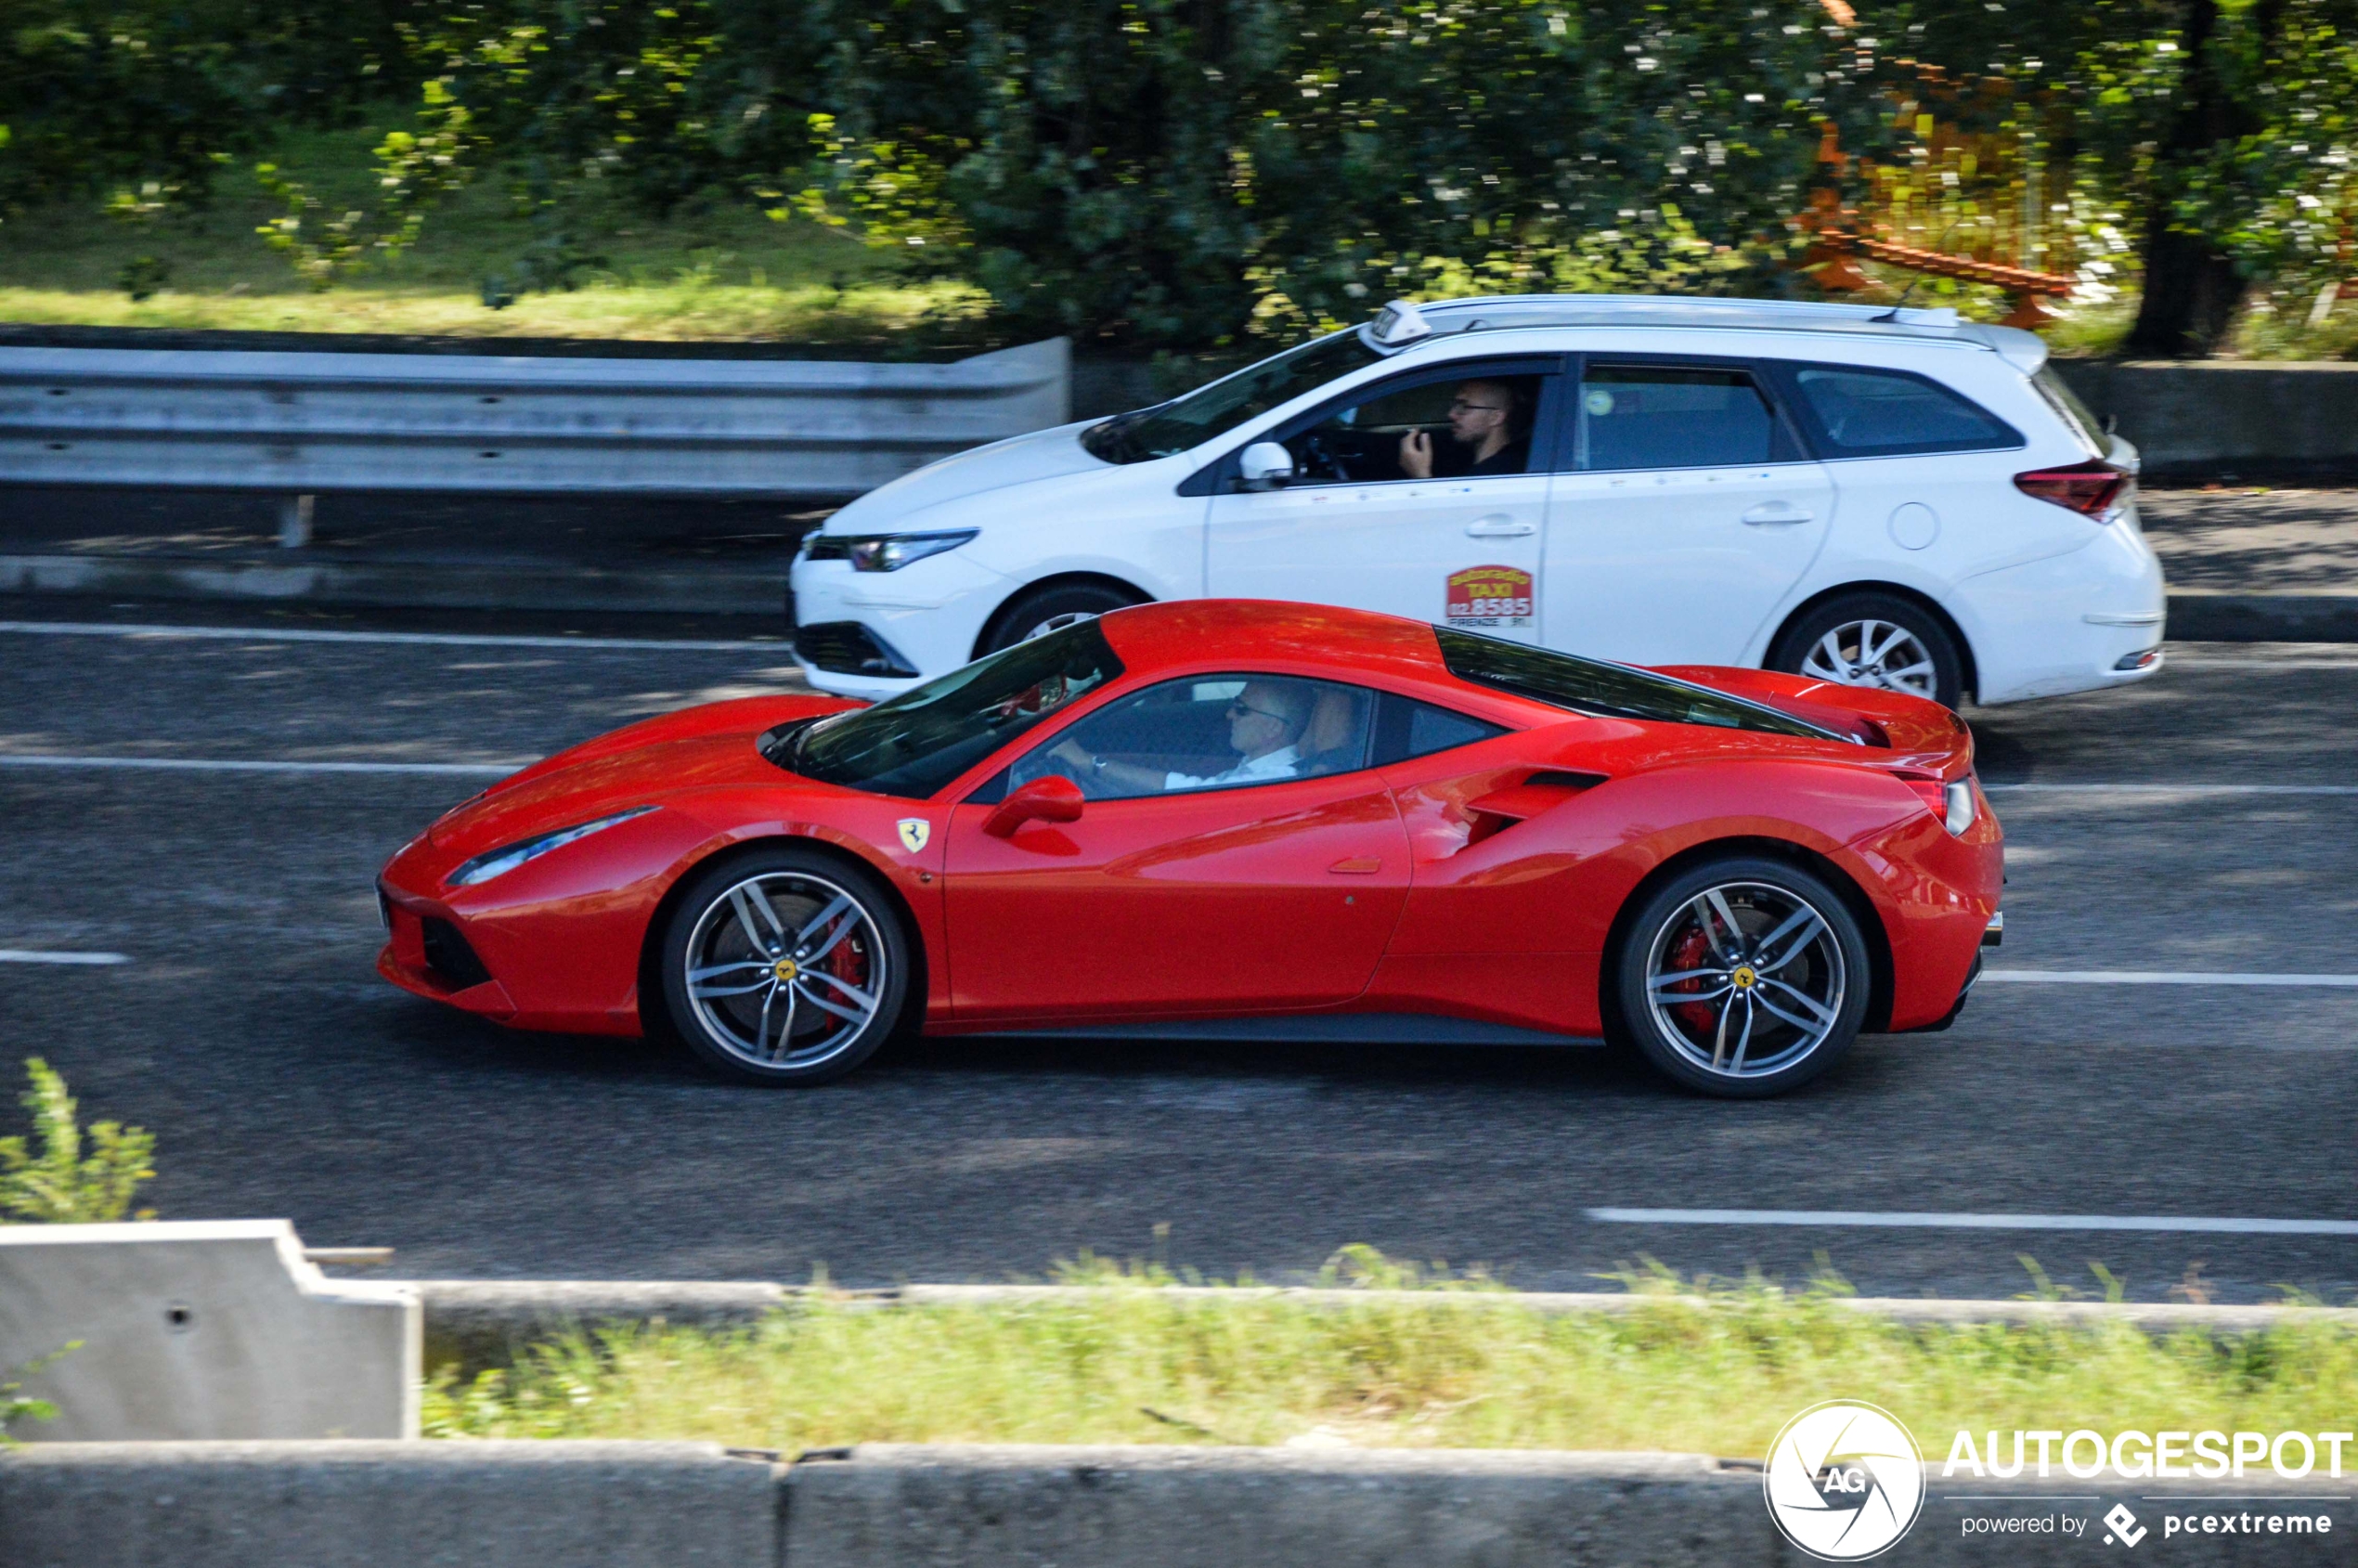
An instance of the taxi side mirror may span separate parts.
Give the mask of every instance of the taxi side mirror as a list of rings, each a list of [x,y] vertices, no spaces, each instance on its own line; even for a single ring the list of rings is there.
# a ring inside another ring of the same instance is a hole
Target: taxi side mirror
[[[1053,823],[1071,823],[1081,817],[1085,797],[1077,784],[1057,774],[1032,780],[1011,792],[992,811],[982,825],[987,834],[1004,838],[1011,836],[1024,823],[1036,820]]]
[[[1239,476],[1244,489],[1261,491],[1277,487],[1295,476],[1294,458],[1284,446],[1275,441],[1254,442],[1244,449],[1239,458]]]

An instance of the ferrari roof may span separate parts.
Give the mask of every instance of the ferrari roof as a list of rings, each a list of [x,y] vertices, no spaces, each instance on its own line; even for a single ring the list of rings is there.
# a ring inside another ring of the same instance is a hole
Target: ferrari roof
[[[1421,681],[1449,678],[1431,626],[1412,619],[1354,609],[1272,601],[1224,599],[1161,602],[1117,611],[1103,618],[1103,631],[1130,672],[1227,662],[1250,666],[1270,663],[1371,673],[1380,669]]]

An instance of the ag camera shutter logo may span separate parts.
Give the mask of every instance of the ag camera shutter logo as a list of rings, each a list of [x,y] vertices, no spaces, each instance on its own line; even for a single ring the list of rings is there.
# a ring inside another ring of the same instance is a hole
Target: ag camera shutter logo
[[[1780,1431],[1770,1447],[1764,1478],[1764,1495],[1772,1521],[1790,1542],[1812,1558],[1833,1562],[1859,1562],[1879,1555],[1905,1536],[1921,1512],[1925,1486],[1921,1451],[1908,1430],[1885,1409],[1859,1402],[1830,1401],[1807,1408]]]

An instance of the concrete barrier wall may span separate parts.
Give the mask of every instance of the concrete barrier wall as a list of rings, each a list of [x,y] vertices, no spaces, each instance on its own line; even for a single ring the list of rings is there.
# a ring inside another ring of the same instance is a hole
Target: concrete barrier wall
[[[418,1432],[421,1316],[415,1291],[403,1285],[329,1279],[305,1260],[291,1223],[274,1221],[0,1226],[0,1374],[82,1343],[25,1380],[25,1394],[51,1400],[60,1408],[57,1419],[28,1424],[22,1435],[45,1443],[99,1439],[403,1438]]]
[[[775,1568],[780,1544],[781,1485],[772,1464],[730,1459],[717,1445],[696,1443],[350,1443],[56,1444],[0,1454],[0,1562],[11,1568]]]
[[[2358,476],[2358,362],[2144,361],[2055,360],[2052,367],[2098,414],[2117,420],[2118,432],[2141,449],[2147,474],[2157,477]]]
[[[694,1443],[59,1444],[0,1454],[0,1561],[12,1568],[374,1568],[395,1563],[481,1568],[1709,1568],[1808,1562],[1775,1531],[1754,1464],[1670,1454],[868,1445],[782,1466],[769,1456]],[[2156,1483],[1945,1484],[1933,1464],[1916,1525],[1881,1562],[1948,1568],[2035,1568],[2080,1562],[2105,1545],[2104,1517],[2116,1502],[2141,1515],[2141,1543],[2172,1564],[2266,1566],[2358,1564],[2358,1511],[2348,1481],[2170,1483],[2167,1505],[2143,1497]],[[2164,1536],[2163,1514],[2326,1515],[2326,1534]],[[2013,1512],[2056,1522],[2030,1535],[1968,1534],[1964,1520]],[[2000,1505],[1953,1493],[2054,1493],[2052,1502]]]

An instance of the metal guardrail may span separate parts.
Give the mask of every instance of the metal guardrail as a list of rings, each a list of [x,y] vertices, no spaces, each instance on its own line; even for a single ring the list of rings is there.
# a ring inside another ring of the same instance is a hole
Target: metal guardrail
[[[228,487],[295,497],[336,490],[851,497],[960,449],[1066,421],[1070,405],[1070,344],[1059,338],[938,365],[831,362],[0,347],[0,482]]]

